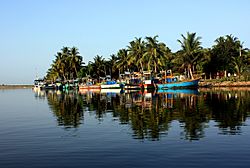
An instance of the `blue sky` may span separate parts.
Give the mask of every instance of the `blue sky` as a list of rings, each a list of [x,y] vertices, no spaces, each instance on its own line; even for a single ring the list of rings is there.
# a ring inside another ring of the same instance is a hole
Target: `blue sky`
[[[92,60],[94,56],[101,55],[106,58],[115,53],[120,49],[126,47],[130,41],[137,37],[141,37],[159,35],[158,40],[165,43],[170,47],[172,51],[176,51],[181,48],[177,41],[181,35],[187,32],[196,32],[198,36],[202,37],[202,47],[210,47],[214,44],[214,40],[220,36],[231,34],[237,37],[244,43],[244,47],[250,48],[250,22],[248,17],[250,16],[250,0],[134,0],[0,0],[0,84],[31,84],[36,76],[43,77],[52,62],[56,53],[64,46],[74,46],[78,47],[81,54],[84,58],[85,63]]]

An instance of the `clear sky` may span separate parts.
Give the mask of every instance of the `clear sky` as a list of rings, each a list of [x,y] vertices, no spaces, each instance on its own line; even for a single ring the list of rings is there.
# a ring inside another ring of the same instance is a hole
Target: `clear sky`
[[[202,37],[202,47],[210,47],[214,44],[214,40],[220,36],[231,34],[237,37],[244,43],[244,47],[250,48],[250,0],[0,0],[0,84],[32,84],[36,76],[43,77],[55,57],[53,56],[64,46],[76,46],[79,50],[85,62],[92,61],[94,56],[100,55],[107,59],[112,54],[116,54],[119,49],[124,48],[136,37],[141,37],[159,35],[158,40],[165,43],[172,51],[176,51],[181,48],[177,41],[180,37],[188,31],[197,33],[197,35]]]

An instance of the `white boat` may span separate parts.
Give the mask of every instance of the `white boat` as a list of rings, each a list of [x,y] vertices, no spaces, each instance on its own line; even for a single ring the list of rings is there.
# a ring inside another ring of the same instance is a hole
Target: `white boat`
[[[111,80],[111,76],[109,75],[107,75],[105,79],[106,81],[105,82],[101,84],[101,89],[121,89],[121,85],[115,81]]]
[[[34,89],[42,89],[43,88],[45,84],[44,80],[40,79],[36,79],[35,81],[34,79]]]
[[[116,83],[112,84],[101,84],[101,89],[121,89],[121,88],[120,84]]]
[[[101,89],[101,93],[121,93],[121,89]]]

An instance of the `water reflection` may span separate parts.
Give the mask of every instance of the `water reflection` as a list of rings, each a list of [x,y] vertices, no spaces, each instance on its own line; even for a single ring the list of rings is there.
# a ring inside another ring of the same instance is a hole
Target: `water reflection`
[[[56,115],[57,121],[59,126],[64,126],[65,129],[74,127],[75,128],[82,124],[83,120],[83,101],[81,96],[76,92],[70,91],[72,92],[66,92],[47,90],[48,91],[40,90],[35,90],[35,97],[38,98],[43,99],[47,98],[48,104],[54,115],[55,117]]]
[[[132,137],[138,139],[159,140],[162,136],[166,136],[173,126],[173,123],[178,123],[180,132],[179,131],[180,138],[190,140],[198,140],[205,137],[206,128],[213,127],[217,127],[220,134],[226,134],[235,135],[243,133],[241,129],[250,113],[250,91],[240,91],[242,90],[226,91],[204,90],[199,92],[196,90],[172,90],[157,92],[127,92],[123,93],[118,90],[104,90],[105,92],[98,90],[92,90],[90,91],[82,91],[81,93],[73,92],[66,93],[64,92],[45,92],[41,94],[36,93],[35,96],[42,99],[46,98],[50,108],[57,119],[58,123],[66,128],[77,127],[84,122],[84,113],[89,112],[94,114],[98,122],[102,122],[107,113],[111,113],[114,120],[118,120],[120,124],[125,124],[130,126],[132,131]],[[211,125],[212,120],[217,125]]]
[[[221,134],[228,134],[232,135],[241,133],[241,126],[244,125],[246,120],[250,113],[250,91],[243,91],[239,90],[223,91],[219,92],[211,91],[207,91],[205,95],[204,96],[205,101],[206,99],[206,104],[207,108],[209,108],[212,113],[212,117],[216,122],[218,125]]]

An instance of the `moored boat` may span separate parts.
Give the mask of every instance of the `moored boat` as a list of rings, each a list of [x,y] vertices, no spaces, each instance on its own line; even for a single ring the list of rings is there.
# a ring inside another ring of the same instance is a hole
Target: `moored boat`
[[[103,84],[101,84],[101,89],[121,89],[121,85],[115,82],[110,82],[112,83],[107,82]]]
[[[45,84],[44,80],[42,79],[38,79],[34,80],[34,89],[43,89],[43,88]]]
[[[127,83],[125,83],[124,89],[127,90],[141,90],[141,80],[138,78],[132,78],[134,79],[129,79]]]
[[[101,83],[101,89],[121,89],[123,86],[124,85],[116,82],[117,81],[111,80],[111,76],[109,75],[108,75],[105,77],[105,81]]]
[[[114,89],[101,89],[100,93],[122,93],[122,90],[120,89],[116,89],[112,88]]]
[[[125,84],[124,89],[127,90],[141,90],[141,84],[135,84],[127,83],[129,84]]]
[[[156,85],[158,90],[171,89],[175,89],[194,88],[198,88],[198,86],[200,79],[186,79],[180,80],[178,76],[174,76],[173,77],[171,69],[167,71],[163,71],[160,73],[164,73],[164,75],[162,79],[161,83],[157,83]]]
[[[90,82],[85,83],[87,84],[83,84],[79,85],[79,90],[93,89],[101,89],[101,86],[99,85],[94,85]]]
[[[99,89],[102,87],[99,85],[89,85],[91,86],[84,85],[80,85],[79,88],[79,90],[86,89]]]
[[[151,89],[155,89],[155,85],[152,79],[151,72],[147,71],[144,71],[142,75],[142,84],[140,84],[141,88],[146,90]]]
[[[43,88],[43,89],[48,90],[55,90],[56,89],[56,85],[52,83],[46,83]]]
[[[44,90],[42,89],[48,90],[52,90],[56,89],[56,85],[54,83],[47,81],[45,81],[41,79],[36,79],[34,82],[34,89],[39,89]]]
[[[92,93],[100,93],[101,89],[99,87],[98,89],[94,88],[90,88],[86,89],[79,89],[79,93],[81,94]]]
[[[121,79],[122,84],[123,82],[124,88],[122,89],[129,90],[141,90],[141,82],[142,84],[141,77],[141,73],[137,72],[131,72],[133,73],[127,72],[125,72],[125,75],[124,73]]]
[[[155,84],[157,85],[157,89],[159,90],[163,89],[176,88],[197,88],[198,86],[198,82],[199,84],[200,79],[189,79],[191,80],[178,81],[168,82],[170,83]]]
[[[69,80],[65,82],[65,87],[63,87],[67,90],[78,89],[78,85],[79,81],[77,79],[75,80]]]

